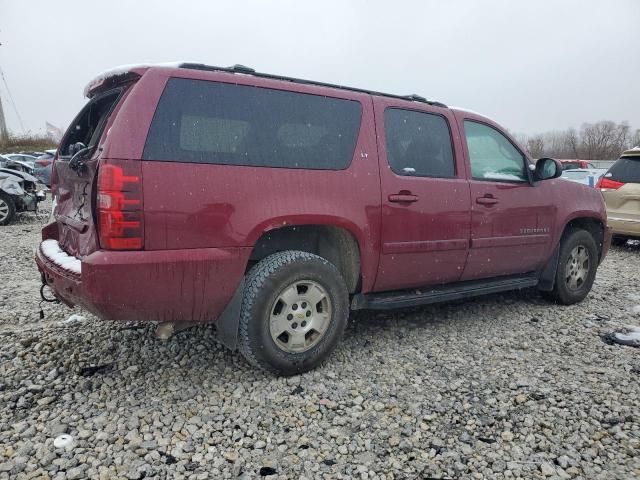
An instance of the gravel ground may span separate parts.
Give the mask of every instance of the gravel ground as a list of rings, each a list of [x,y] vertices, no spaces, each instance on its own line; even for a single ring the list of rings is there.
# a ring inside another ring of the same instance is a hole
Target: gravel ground
[[[444,478],[545,478],[624,479],[640,478],[640,349],[605,343],[601,337],[625,324],[640,324],[640,245],[613,248],[600,270],[592,294],[580,305],[565,307],[548,304],[534,290],[391,313],[360,313],[353,316],[345,338],[329,361],[315,371],[295,378],[277,378],[249,367],[238,354],[227,351],[216,340],[213,327],[190,328],[164,343],[152,337],[152,326],[101,321],[80,310],[45,303],[45,320],[39,320],[39,277],[32,259],[41,224],[47,218],[24,214],[15,225],[0,228],[0,479],[11,478],[280,478],[284,479],[317,478],[405,479]],[[73,445],[67,449],[54,447],[54,439],[63,433],[73,436]]]

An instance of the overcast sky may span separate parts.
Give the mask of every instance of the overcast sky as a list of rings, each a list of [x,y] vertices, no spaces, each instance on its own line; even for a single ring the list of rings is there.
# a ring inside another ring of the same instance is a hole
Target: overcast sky
[[[512,131],[532,134],[602,120],[626,121],[640,129],[640,0],[587,0],[377,1],[178,1],[0,0],[0,66],[26,130],[43,131],[45,120],[65,128],[85,102],[81,90],[97,73],[121,64],[188,60],[223,66],[240,63],[262,71],[401,94],[414,93],[452,105],[465,107],[490,116]],[[10,130],[20,134],[22,128],[0,77],[0,92]]]

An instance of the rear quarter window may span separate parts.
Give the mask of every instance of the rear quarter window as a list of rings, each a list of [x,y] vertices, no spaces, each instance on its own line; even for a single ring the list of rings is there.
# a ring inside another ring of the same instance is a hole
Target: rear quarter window
[[[623,157],[618,159],[610,169],[606,176],[614,180],[625,183],[640,183],[640,157]]]
[[[151,125],[143,154],[145,160],[291,168],[326,169],[338,170],[347,168],[351,163],[360,125],[361,105],[356,101],[270,89],[208,81],[172,78],[168,82],[159,103]]]

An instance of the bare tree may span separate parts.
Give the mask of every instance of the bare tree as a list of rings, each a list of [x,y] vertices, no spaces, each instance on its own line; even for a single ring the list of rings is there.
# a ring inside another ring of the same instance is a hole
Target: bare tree
[[[629,125],[625,122],[617,124],[611,121],[601,121],[594,124],[583,124],[580,131],[583,158],[588,159],[610,159],[615,158],[624,150],[628,147],[630,142],[629,133]]]
[[[640,129],[632,133],[627,122],[616,123],[611,121],[602,121],[595,123],[584,123],[578,132],[573,127],[566,130],[557,130],[531,136],[517,135],[518,140],[523,144],[534,158],[549,157],[565,159],[574,158],[593,160],[617,159],[621,152],[636,145],[640,145]]]
[[[533,158],[542,158],[545,154],[545,143],[543,137],[540,135],[536,135],[536,136],[529,138],[526,143],[528,150],[530,154]]]

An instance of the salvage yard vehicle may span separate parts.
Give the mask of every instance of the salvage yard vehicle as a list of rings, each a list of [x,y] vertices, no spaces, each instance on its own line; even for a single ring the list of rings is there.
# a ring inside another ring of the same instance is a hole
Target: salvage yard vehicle
[[[631,239],[640,239],[640,146],[624,152],[621,156],[599,181],[596,186],[600,189],[604,198],[608,214],[608,221],[613,233],[613,244],[622,245]]]
[[[42,183],[48,187],[52,186],[51,185],[51,175],[53,162],[55,158],[56,152],[55,148],[50,150],[47,150],[40,156],[36,159],[35,163],[34,172],[34,176]]]
[[[38,203],[42,201],[46,198],[46,194],[38,188],[38,179],[23,171],[2,167],[0,170],[0,225],[7,225],[13,220],[17,212],[37,211]]]
[[[581,183],[589,186],[594,187],[600,178],[606,173],[607,169],[598,169],[594,168],[592,169],[564,169],[562,174],[560,178]]]
[[[399,308],[535,286],[560,303],[572,304],[585,298],[611,242],[604,203],[598,190],[559,179],[563,166],[549,157],[533,162],[506,131],[486,117],[414,95],[400,96],[261,73],[239,65],[227,68],[185,63],[176,65],[128,67],[103,74],[85,88],[89,101],[72,123],[61,141],[54,167],[54,221],[45,227],[35,258],[44,283],[67,305],[80,305],[103,319],[161,322],[176,330],[196,322],[215,322],[221,342],[241,352],[250,363],[283,375],[311,370],[331,353],[344,331],[350,310]]]

